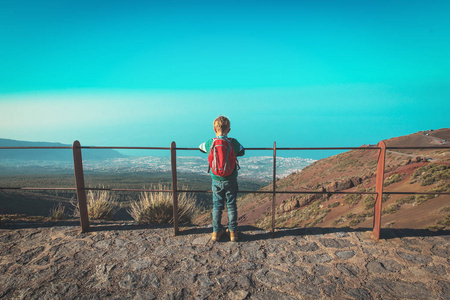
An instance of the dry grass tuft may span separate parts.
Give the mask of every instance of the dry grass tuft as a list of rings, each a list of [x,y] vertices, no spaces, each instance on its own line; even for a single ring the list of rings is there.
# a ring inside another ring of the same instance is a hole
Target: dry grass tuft
[[[66,219],[65,208],[66,207],[61,204],[63,203],[58,203],[58,205],[53,207],[50,211],[50,216],[48,217],[52,220],[62,220]]]
[[[94,219],[109,220],[116,214],[120,207],[116,197],[109,192],[111,191],[102,190],[94,191],[90,190],[87,194],[87,204],[88,214],[90,219]],[[79,217],[79,209],[77,204],[73,204],[75,208],[74,209],[74,216]]]
[[[87,195],[88,207],[89,218],[94,219],[100,219],[107,220],[111,219],[118,210],[119,209],[119,205],[116,197],[112,195],[109,191],[89,191]]]
[[[130,207],[127,211],[136,222],[140,224],[169,223],[173,223],[173,200],[172,193],[164,192],[144,192],[139,195],[139,200],[131,203]],[[178,214],[180,223],[190,223],[193,217],[198,211],[196,204],[195,198],[193,195],[186,193],[178,193]],[[157,187],[152,187],[152,189],[165,190],[170,189],[160,183]]]

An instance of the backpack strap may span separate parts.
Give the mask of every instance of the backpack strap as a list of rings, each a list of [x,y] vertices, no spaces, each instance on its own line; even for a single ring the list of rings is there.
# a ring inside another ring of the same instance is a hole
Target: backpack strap
[[[210,154],[212,149],[213,149],[213,146],[216,139],[217,141],[217,138],[213,138],[213,140],[211,144],[210,149],[208,153],[208,155]],[[211,170],[211,167],[208,162],[208,169],[207,173],[209,174]]]
[[[226,171],[227,169],[227,165],[229,161],[229,155],[231,151],[231,147],[233,147],[233,146],[229,138],[227,138],[223,139],[227,142],[228,146],[226,156],[226,162],[224,168]]]
[[[237,170],[240,170],[240,167],[239,162],[237,158],[236,151],[235,152],[236,162],[236,166]],[[231,148],[232,146],[234,151],[234,145],[232,143],[232,139],[230,138],[228,138],[229,148],[230,150],[230,146]]]

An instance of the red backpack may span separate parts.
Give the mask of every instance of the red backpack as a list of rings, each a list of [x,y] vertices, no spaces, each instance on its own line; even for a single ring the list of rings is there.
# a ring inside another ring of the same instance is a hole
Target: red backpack
[[[213,174],[222,177],[230,176],[233,172],[236,166],[237,160],[234,149],[233,145],[230,139],[226,138],[214,138],[210,149],[208,157],[209,163],[209,169],[211,169]]]

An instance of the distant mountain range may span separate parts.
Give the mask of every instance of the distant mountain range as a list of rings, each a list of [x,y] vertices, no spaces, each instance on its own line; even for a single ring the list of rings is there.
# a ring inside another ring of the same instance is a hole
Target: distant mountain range
[[[29,161],[73,161],[72,149],[0,149],[0,160],[11,159]],[[73,145],[59,143],[43,142],[34,142],[5,139],[0,138],[0,147],[70,147]],[[103,160],[115,158],[122,158],[126,156],[117,151],[108,149],[100,149],[93,151],[83,151],[83,160]]]

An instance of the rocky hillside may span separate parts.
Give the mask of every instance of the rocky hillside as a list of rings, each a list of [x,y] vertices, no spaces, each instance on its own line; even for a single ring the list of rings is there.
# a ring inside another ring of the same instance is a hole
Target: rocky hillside
[[[373,224],[373,209],[375,201],[373,195],[361,195],[305,194],[298,195],[286,194],[277,194],[276,227],[353,227],[370,228]],[[323,191],[329,192],[340,191],[375,191],[377,150],[352,150],[316,162],[300,171],[277,181],[277,190],[293,191],[298,190]],[[415,149],[413,150],[387,150],[384,192],[414,191],[437,192],[450,191],[450,149],[423,150]],[[386,194],[383,199],[382,227],[446,229],[450,227],[450,196],[446,195],[390,195]],[[266,229],[271,227],[271,194],[249,194],[240,198],[238,202],[240,215],[238,223],[258,226]],[[439,130],[420,132],[405,136],[390,139],[385,141],[388,147],[449,145],[450,129],[446,128]],[[262,190],[272,190],[272,186],[267,186]]]

